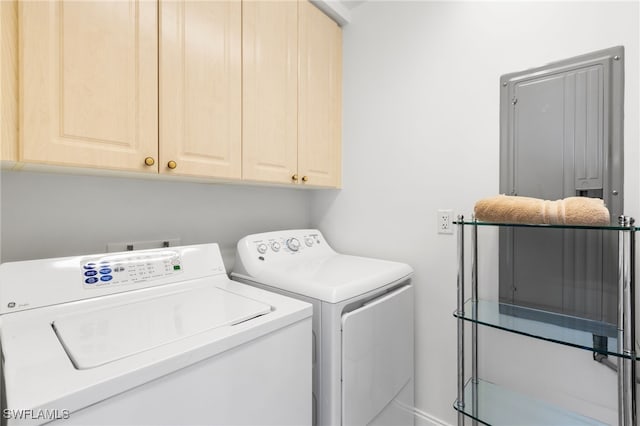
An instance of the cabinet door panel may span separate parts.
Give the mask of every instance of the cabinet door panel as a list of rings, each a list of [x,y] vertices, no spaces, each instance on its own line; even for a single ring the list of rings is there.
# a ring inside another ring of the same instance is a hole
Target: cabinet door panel
[[[18,89],[17,84],[17,0],[2,0],[0,4],[0,49],[1,53],[0,72],[0,160],[17,161],[18,136],[17,107],[18,103],[17,96]]]
[[[298,78],[297,11],[298,5],[296,1],[245,1],[243,5],[243,175],[244,179],[277,182],[291,182],[291,176],[297,172],[297,94]]]
[[[38,2],[21,2],[20,6],[21,132],[21,160],[47,163],[156,172],[157,168],[144,166],[145,156],[157,157],[157,7],[155,2],[141,1],[42,1]]]
[[[307,177],[306,185],[313,185],[339,187],[341,180],[341,96],[342,41],[341,30],[336,23],[307,1],[302,1],[300,5],[300,19],[299,23],[300,41],[299,123],[298,157],[299,175]]]
[[[160,55],[160,156],[161,160],[160,171],[186,175],[241,178],[241,0],[209,2],[195,1],[182,2],[168,1],[160,3],[161,24]],[[165,165],[172,160],[178,164],[172,171]]]

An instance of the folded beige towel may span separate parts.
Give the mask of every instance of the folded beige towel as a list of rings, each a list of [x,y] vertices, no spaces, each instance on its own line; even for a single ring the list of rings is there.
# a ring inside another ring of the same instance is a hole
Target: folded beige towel
[[[585,197],[569,197],[564,199],[553,201],[527,197],[499,195],[489,198],[482,199],[476,202],[474,210],[476,219],[481,221],[492,222],[536,224],[598,225],[608,225],[610,221],[609,212],[602,199]]]

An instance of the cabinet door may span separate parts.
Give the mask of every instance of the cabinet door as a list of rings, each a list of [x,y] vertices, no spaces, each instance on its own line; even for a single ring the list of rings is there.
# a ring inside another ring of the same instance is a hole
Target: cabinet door
[[[0,4],[0,49],[1,53],[0,72],[0,160],[17,161],[17,137],[18,133],[17,116],[17,2],[13,0],[2,0]]]
[[[322,12],[307,1],[302,1],[300,5],[299,23],[300,41],[299,105],[298,160],[299,173],[305,185],[312,185],[336,187],[340,186],[341,178],[341,105],[342,35],[340,27]]]
[[[24,161],[153,172],[157,172],[157,167],[145,166],[144,157],[157,157],[158,134],[157,107],[157,6],[154,1],[56,1],[20,2],[20,77],[21,101],[20,122],[21,142],[20,159]]]
[[[291,182],[292,177],[297,171],[297,90],[298,86],[297,1],[244,1],[243,7],[243,179],[276,182]]]
[[[164,1],[160,3],[160,172],[185,175],[236,178],[241,178],[241,0],[226,1],[190,1],[186,2]],[[169,169],[167,165],[171,160],[176,163],[175,169]]]

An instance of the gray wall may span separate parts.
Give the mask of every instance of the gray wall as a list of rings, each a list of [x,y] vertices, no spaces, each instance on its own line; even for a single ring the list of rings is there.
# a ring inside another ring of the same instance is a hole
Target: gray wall
[[[211,242],[219,243],[228,269],[233,265],[236,241],[246,234],[263,231],[309,226],[309,191],[291,189],[238,185],[206,184],[155,180],[26,172],[3,171],[1,178],[1,221],[2,262],[10,261],[104,252],[107,243],[133,240],[144,241],[179,237],[183,245]]]

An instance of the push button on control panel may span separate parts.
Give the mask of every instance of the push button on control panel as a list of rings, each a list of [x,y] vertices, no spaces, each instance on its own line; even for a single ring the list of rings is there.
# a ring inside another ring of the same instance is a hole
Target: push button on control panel
[[[85,271],[84,275],[88,277],[91,277],[97,275],[98,272],[94,270],[87,270],[89,271]]]
[[[111,274],[112,270],[108,268],[104,268],[99,270],[100,274]]]
[[[89,277],[91,278],[87,278],[85,281],[86,284],[93,284],[97,282],[98,280],[98,278],[96,277]]]
[[[104,282],[111,281],[113,278],[113,276],[109,275],[102,275],[100,278],[100,280]]]

